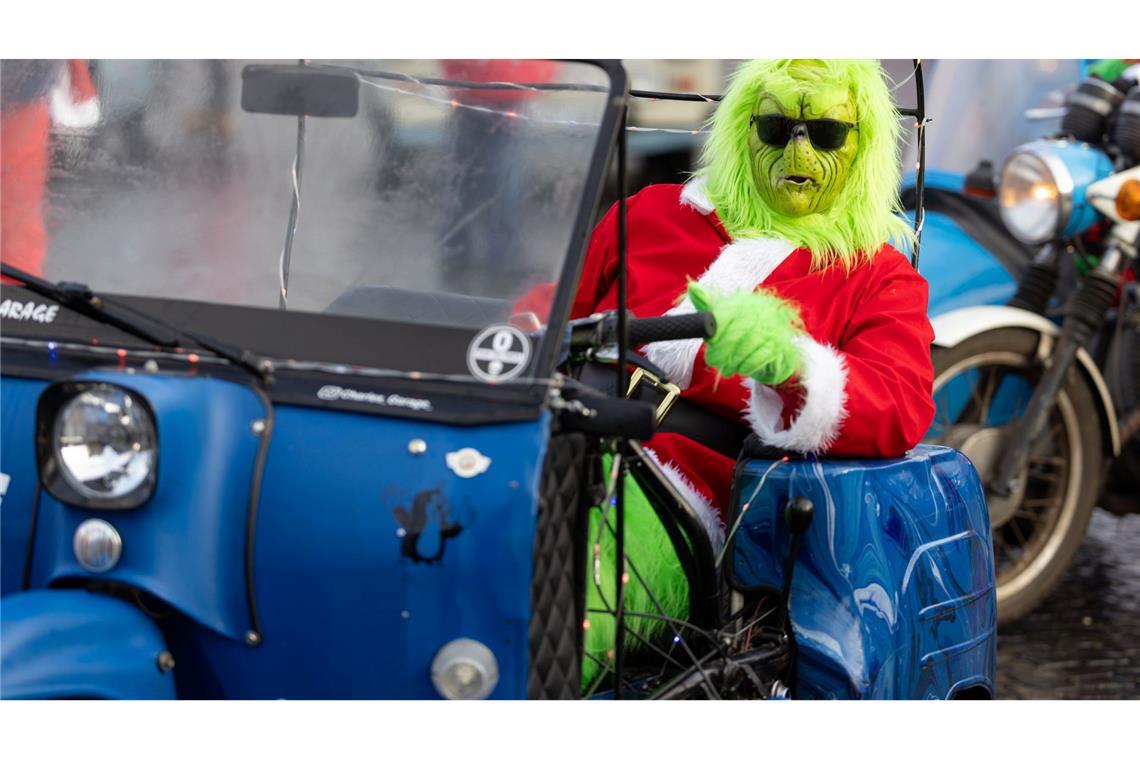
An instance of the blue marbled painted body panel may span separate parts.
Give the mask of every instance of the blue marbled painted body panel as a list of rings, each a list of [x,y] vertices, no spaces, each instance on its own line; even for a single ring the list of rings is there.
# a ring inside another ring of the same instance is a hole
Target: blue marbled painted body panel
[[[815,504],[815,518],[804,537],[793,580],[792,619],[798,643],[800,697],[946,698],[962,686],[982,685],[993,691],[996,645],[996,597],[988,513],[978,477],[966,458],[948,448],[920,446],[903,459],[785,463],[771,472],[762,491],[753,496],[757,482],[771,462],[753,461],[740,471],[737,492],[751,502],[735,538],[731,556],[734,581],[741,586],[781,586],[789,536],[783,522],[783,507],[791,499],[803,495]]]

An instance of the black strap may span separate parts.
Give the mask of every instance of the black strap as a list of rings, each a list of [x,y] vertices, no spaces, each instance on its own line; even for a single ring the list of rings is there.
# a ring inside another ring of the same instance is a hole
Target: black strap
[[[657,432],[680,434],[706,447],[733,459],[737,458],[750,431],[743,423],[737,423],[704,408],[682,397],[677,399],[657,428]],[[615,385],[614,378],[615,366],[590,362],[583,365],[578,379],[584,384],[611,393]],[[658,405],[664,398],[663,392],[646,383],[640,383],[635,390],[632,399]]]

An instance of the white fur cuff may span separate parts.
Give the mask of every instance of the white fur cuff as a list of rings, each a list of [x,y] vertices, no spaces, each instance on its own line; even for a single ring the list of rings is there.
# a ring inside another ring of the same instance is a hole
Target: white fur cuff
[[[707,195],[706,188],[707,181],[705,177],[696,177],[685,184],[680,197],[681,204],[690,206],[703,215],[708,215],[716,209]]]
[[[842,355],[834,348],[816,342],[808,336],[800,336],[794,340],[804,362],[799,381],[804,389],[804,401],[800,412],[787,429],[781,429],[782,399],[774,390],[751,379],[744,381],[750,392],[750,400],[745,415],[753,430],[765,444],[788,450],[806,453],[816,453],[826,450],[837,437],[846,413],[846,386],[847,374]]]
[[[662,463],[655,452],[648,448],[644,448],[645,453],[650,457],[667,479],[693,509],[709,536],[715,553],[719,553],[724,544],[725,536],[725,529],[721,522],[719,513],[711,503],[697,490],[679,468],[671,463]]]

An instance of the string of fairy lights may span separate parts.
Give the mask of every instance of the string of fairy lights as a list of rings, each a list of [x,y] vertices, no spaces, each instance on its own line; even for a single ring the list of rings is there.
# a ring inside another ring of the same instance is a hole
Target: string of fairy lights
[[[380,83],[358,74],[361,83],[373,88],[400,95],[413,97],[445,106],[452,109],[461,109],[498,116],[505,118],[561,126],[596,128],[601,126],[599,122],[568,119],[542,118],[512,109],[499,109],[480,104],[465,102],[453,97],[444,97],[426,92],[406,89],[398,86]],[[651,127],[629,125],[625,128],[630,132],[654,132],[695,136],[709,133],[707,129],[694,129]],[[533,86],[515,84],[515,88],[535,92],[544,92]],[[430,86],[407,74],[410,81],[424,87]],[[488,83],[505,85],[511,83]],[[711,103],[716,102],[703,96]]]
[[[432,102],[454,109],[464,109],[510,119],[562,126],[599,128],[600,122],[537,117],[514,109],[499,109],[486,105],[461,101],[457,98],[433,94],[424,90],[433,87],[440,87],[447,81],[415,76],[405,72],[384,75],[410,83],[422,89],[414,90],[375,81],[377,75],[357,72],[358,81],[365,85],[379,90]],[[682,100],[716,106],[723,96],[697,93],[662,93],[637,90],[631,90],[630,95],[635,98],[650,101],[669,101]],[[625,130],[632,133],[661,133],[694,136],[708,135],[711,130],[704,128],[654,127],[634,125],[626,125]],[[553,88],[524,83],[492,81],[479,84],[484,88],[510,89],[539,94],[548,92]],[[917,76],[922,59],[915,59],[913,68],[909,75],[890,88],[893,93]],[[914,123],[913,128],[921,131],[932,119],[926,118]],[[900,117],[907,117],[915,115],[911,109],[900,110]],[[592,92],[594,88],[583,86],[578,90]],[[457,86],[464,86],[464,82],[451,82]],[[466,83],[466,87],[472,87],[472,83]]]
[[[654,680],[659,683],[671,666],[681,671],[674,681],[690,673],[698,674],[708,697],[719,699],[719,695],[706,667],[711,658],[718,657],[726,664],[730,661],[730,650],[745,638],[744,651],[748,649],[755,631],[773,611],[755,616],[746,626],[736,631],[731,630],[744,610],[733,616],[718,630],[707,630],[684,620],[670,616],[638,570],[636,563],[626,551],[624,557],[628,572],[622,573],[621,584],[639,583],[657,613],[623,610],[623,618],[654,620],[666,624],[672,637],[668,650],[662,648],[627,624],[623,624],[625,632],[662,659],[661,667]],[[602,608],[590,609],[586,613],[601,613],[617,617],[617,610],[607,597],[602,578],[611,575],[603,565],[602,552],[603,533],[608,532],[612,538],[616,532],[609,518],[610,512],[616,505],[617,472],[621,466],[621,454],[615,454],[611,462],[605,497],[599,506],[600,514],[597,532],[593,538],[591,580],[602,604]],[[772,472],[790,460],[785,456],[769,464],[745,500],[717,558],[716,566],[719,570],[727,547]],[[609,650],[603,659],[584,649],[582,654],[601,668],[586,691],[586,698],[593,697],[610,676],[617,677],[613,664],[615,652]],[[711,646],[709,653],[699,658],[691,644],[696,639],[702,639]],[[675,655],[679,648],[692,664],[687,664]],[[589,631],[590,623],[588,615],[582,622],[583,631]],[[692,633],[694,639],[686,639],[686,632]]]

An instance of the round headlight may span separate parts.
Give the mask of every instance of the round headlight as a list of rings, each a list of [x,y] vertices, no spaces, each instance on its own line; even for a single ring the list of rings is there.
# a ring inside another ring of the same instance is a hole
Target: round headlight
[[[1028,244],[1041,244],[1057,236],[1065,227],[1071,203],[1072,181],[1064,164],[1038,152],[1025,150],[1016,152],[1006,161],[1001,174],[999,189],[1000,212],[1005,225],[1016,238]]]
[[[79,494],[94,501],[119,500],[133,493],[151,478],[156,464],[156,433],[153,419],[148,409],[126,390],[106,385],[85,389],[62,406],[55,420],[53,440],[62,475],[68,484]]]

